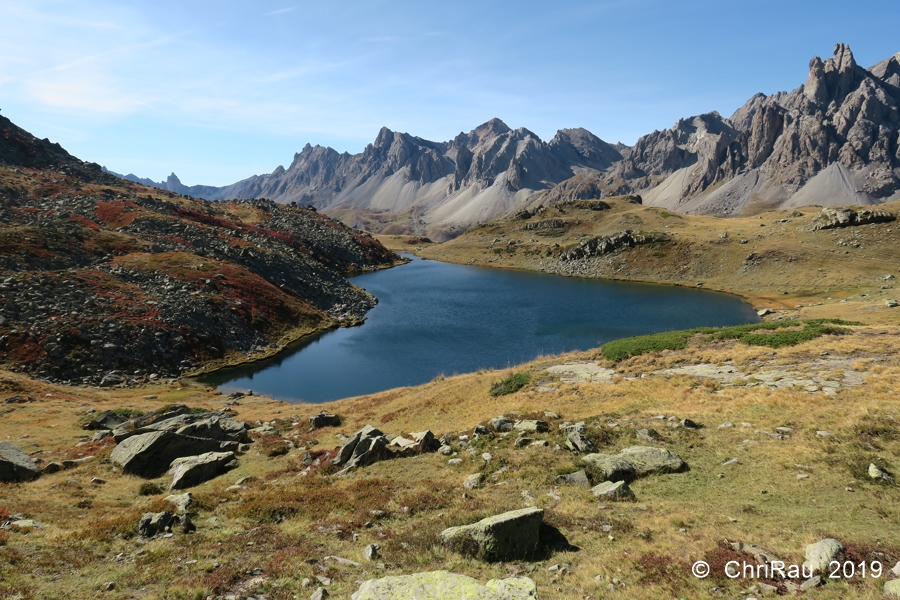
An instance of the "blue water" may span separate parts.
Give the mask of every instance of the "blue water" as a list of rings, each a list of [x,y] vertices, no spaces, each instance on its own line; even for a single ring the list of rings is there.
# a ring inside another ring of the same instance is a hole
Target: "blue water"
[[[759,320],[750,306],[733,295],[680,287],[563,277],[526,271],[494,269],[437,262],[414,258],[409,264],[352,278],[352,282],[373,294],[379,301],[362,326],[334,330],[302,343],[267,361],[217,372],[202,379],[226,392],[247,389],[287,401],[315,403],[424,383],[438,376],[516,365],[541,355],[593,348],[612,339],[669,330],[748,323]]]

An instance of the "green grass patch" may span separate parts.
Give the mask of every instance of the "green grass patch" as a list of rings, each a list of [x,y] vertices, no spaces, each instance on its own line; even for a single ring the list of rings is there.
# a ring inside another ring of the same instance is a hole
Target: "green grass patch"
[[[604,358],[616,362],[635,356],[656,352],[684,349],[690,339],[699,334],[706,335],[708,341],[734,339],[746,344],[776,348],[794,345],[812,340],[824,335],[837,335],[848,332],[842,326],[860,325],[859,323],[834,319],[815,319],[804,321],[774,321],[719,328],[706,327],[625,338],[609,342],[601,347],[601,353]]]
[[[490,390],[490,395],[495,396],[500,396],[514,393],[529,383],[531,377],[529,373],[525,372],[519,372],[511,375],[499,382],[494,384]]]

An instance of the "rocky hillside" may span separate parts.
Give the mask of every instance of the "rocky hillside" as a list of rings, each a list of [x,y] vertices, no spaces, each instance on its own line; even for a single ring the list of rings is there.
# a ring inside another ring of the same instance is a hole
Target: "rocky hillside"
[[[728,119],[715,112],[681,119],[670,129],[642,136],[633,147],[608,144],[584,129],[563,129],[547,144],[525,128],[512,130],[496,118],[447,142],[433,142],[384,128],[363,153],[352,155],[308,144],[289,166],[221,188],[206,186],[185,187],[173,173],[166,182],[155,183],[130,175],[126,178],[174,191],[214,199],[268,197],[280,202],[308,203],[351,224],[382,233],[427,235],[445,240],[474,225],[536,205],[621,194],[640,194],[648,204],[687,213],[727,216],[752,213],[764,209],[816,205],[874,204],[900,198],[900,112],[900,54],[865,69],[857,64],[848,46],[838,44],[831,59],[812,58],[808,81],[790,93],[756,94]]]
[[[87,389],[39,382],[0,370],[0,391],[20,400],[0,406],[0,598],[208,599],[521,600],[778,598],[868,599],[900,597],[897,494],[900,442],[897,431],[900,327],[842,325],[804,342],[797,327],[715,330],[620,340],[591,351],[547,357],[503,371],[484,370],[319,406],[284,404],[254,394],[225,396],[188,381],[152,384],[136,389]],[[733,562],[755,566],[782,560],[786,569],[736,578]],[[631,357],[610,357],[609,349],[625,343]],[[657,343],[668,335],[681,339],[681,345]],[[691,570],[701,560],[710,570]]]
[[[358,323],[376,300],[345,280],[346,273],[392,265],[399,258],[365,233],[353,230],[308,208],[281,205],[265,200],[210,203],[129,183],[103,172],[99,165],[81,162],[57,145],[37,139],[0,116],[0,359],[10,368],[53,381],[112,385],[174,375],[206,365],[233,362],[270,353],[296,337],[339,323]]]

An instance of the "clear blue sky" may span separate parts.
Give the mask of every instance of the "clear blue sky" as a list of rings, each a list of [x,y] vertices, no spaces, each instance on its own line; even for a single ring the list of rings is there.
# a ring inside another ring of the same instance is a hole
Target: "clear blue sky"
[[[50,137],[81,158],[103,164],[114,171],[161,179],[174,170],[184,183],[222,185],[288,164],[305,143],[329,145],[341,151],[360,152],[383,125],[440,142],[496,116],[512,127],[527,127],[547,141],[561,127],[585,127],[607,141],[632,144],[642,134],[671,126],[678,118],[715,110],[727,116],[754,93],[794,89],[805,80],[812,55],[830,56],[835,42],[849,42],[860,65],[867,66],[900,51],[900,2],[861,0],[851,3],[831,1],[632,0],[476,2],[393,1],[348,2],[189,0],[86,1],[0,0],[0,108],[3,114],[39,137]]]

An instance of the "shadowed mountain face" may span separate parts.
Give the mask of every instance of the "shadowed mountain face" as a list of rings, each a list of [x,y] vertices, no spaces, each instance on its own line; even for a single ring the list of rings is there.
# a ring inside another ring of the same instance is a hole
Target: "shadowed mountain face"
[[[900,197],[900,151],[898,145],[900,90],[900,53],[867,70],[857,65],[848,46],[839,43],[830,59],[812,58],[806,83],[789,93],[757,94],[728,119],[715,112],[681,119],[671,128],[641,137],[633,147],[608,144],[585,129],[562,129],[547,143],[525,128],[511,129],[496,118],[447,142],[433,142],[384,128],[362,153],[353,155],[307,144],[289,166],[221,188],[183,186],[174,175],[157,187],[210,199],[261,198],[312,205],[357,226],[383,232],[427,234],[438,239],[450,238],[472,225],[510,214],[534,204],[619,194],[640,194],[646,203],[684,212],[727,216],[782,206],[872,204]]]

